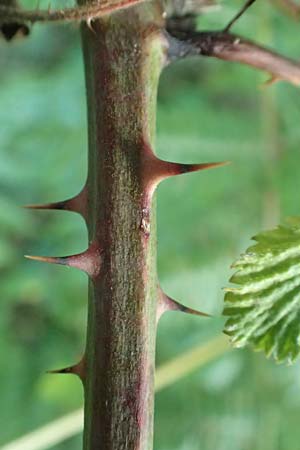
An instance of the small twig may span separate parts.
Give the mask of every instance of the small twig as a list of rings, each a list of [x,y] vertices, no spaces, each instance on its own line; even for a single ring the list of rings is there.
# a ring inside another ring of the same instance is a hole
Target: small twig
[[[247,0],[243,7],[241,9],[233,18],[224,29],[224,30],[222,31],[227,32],[231,29],[234,24],[248,9],[256,0]]]
[[[25,10],[4,5],[0,5],[0,23],[10,23],[18,21],[30,23],[41,22],[68,21],[87,21],[104,15],[116,10],[123,9],[142,2],[145,0],[103,0],[100,2],[96,2],[82,6],[57,10]]]
[[[189,56],[198,55],[213,57],[224,60],[241,63],[268,72],[271,76],[273,81],[284,80],[296,85],[300,85],[300,64],[292,59],[283,56],[273,51],[267,49],[249,40],[244,39],[240,36],[225,32],[190,32],[173,34],[173,36],[169,35],[169,57],[170,61]]]

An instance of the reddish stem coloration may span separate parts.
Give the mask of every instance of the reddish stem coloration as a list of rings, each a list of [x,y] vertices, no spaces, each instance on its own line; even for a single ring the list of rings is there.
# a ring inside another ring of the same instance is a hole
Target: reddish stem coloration
[[[89,298],[86,351],[79,363],[53,372],[77,374],[83,382],[85,395],[84,450],[151,450],[153,445],[155,342],[157,320],[166,310],[176,310],[199,315],[206,315],[182,305],[166,295],[159,286],[156,269],[155,189],[160,182],[168,177],[219,166],[225,163],[181,164],[161,160],[154,153],[157,86],[161,70],[171,60],[191,55],[213,56],[222,59],[244,63],[268,71],[274,76],[300,84],[300,65],[228,32],[228,28],[221,32],[169,32],[165,30],[164,15],[159,2],[152,1],[90,21],[91,17],[82,26],[82,37],[86,82],[88,122],[88,153],[89,167],[86,185],[78,195],[63,202],[28,206],[37,209],[63,209],[80,213],[86,221],[89,237],[89,248],[81,254],[64,257],[30,257],[42,261],[72,266],[85,271],[89,277]],[[109,12],[117,5],[122,8],[140,0],[105,2],[102,11]],[[78,11],[85,12],[96,6],[83,0]],[[11,9],[10,20],[15,18]],[[254,2],[249,0],[246,7]]]
[[[93,22],[93,30],[83,25],[82,30],[88,105],[89,151],[89,169],[87,186],[89,202],[87,221],[90,242],[98,242],[101,255],[101,272],[90,282],[85,374],[85,417],[84,450],[119,450],[123,449],[148,450],[152,448],[156,319],[158,294],[156,269],[155,236],[155,219],[152,207],[152,198],[145,191],[145,176],[144,165],[145,145],[153,146],[155,119],[156,90],[160,73],[163,66],[165,41],[161,32],[161,10],[155,6],[140,6],[130,12],[113,15],[105,20]]]
[[[161,71],[167,61],[167,42],[164,27],[163,10],[154,3],[146,3],[131,10],[95,20],[91,27],[82,23],[82,36],[86,81],[88,122],[89,158],[88,180],[82,191],[72,199],[50,204],[28,206],[37,209],[64,209],[79,213],[85,218],[89,235],[89,248],[80,254],[64,257],[28,257],[41,261],[72,266],[85,271],[90,278],[86,352],[79,363],[53,372],[77,374],[83,382],[85,394],[84,450],[152,450],[153,440],[155,342],[157,321],[164,312],[172,310],[199,315],[206,315],[184,306],[164,294],[158,284],[156,269],[156,233],[154,192],[158,184],[168,177],[219,166],[225,163],[178,164],[159,159],[153,152],[155,130],[157,85]]]
[[[152,450],[154,389],[155,343],[157,317],[166,310],[179,310],[194,314],[199,313],[181,305],[162,293],[158,285],[156,270],[156,231],[153,197],[155,188],[159,182],[170,176],[221,165],[219,163],[191,165],[177,164],[158,159],[153,152],[155,128],[156,92],[160,73],[166,62],[167,44],[163,30],[162,10],[153,3],[139,6],[125,13],[121,12],[106,19],[93,23],[93,31],[83,24],[82,30],[88,105],[89,149],[89,169],[87,185],[88,201],[87,223],[90,243],[98,242],[101,262],[100,271],[90,282],[88,325],[84,382],[85,390],[85,416],[84,449],[114,450]]]

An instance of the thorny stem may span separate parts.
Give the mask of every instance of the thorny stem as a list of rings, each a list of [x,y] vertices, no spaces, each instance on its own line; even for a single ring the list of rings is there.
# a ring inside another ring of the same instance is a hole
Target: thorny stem
[[[228,30],[233,24],[250,5],[254,3],[254,0],[249,0],[244,7],[227,26],[223,31],[185,32],[177,32],[172,30],[168,36],[170,47],[169,56],[170,60],[196,55],[207,56],[234,62],[238,62],[270,73],[273,80],[284,80],[296,85],[300,85],[300,64],[292,59],[283,56],[275,52],[242,37],[228,32]],[[85,21],[89,24],[95,19],[109,14],[114,11],[127,8],[146,0],[104,0],[99,3],[92,3],[73,8],[51,11],[28,11],[3,5],[0,4],[0,23],[23,22],[54,21]]]
[[[153,428],[155,346],[158,291],[156,268],[156,242],[155,209],[151,199],[150,187],[147,182],[149,167],[145,165],[149,146],[154,147],[154,137],[157,83],[164,61],[165,39],[161,32],[162,11],[154,5],[145,4],[94,22],[92,31],[84,23],[82,28],[88,107],[89,151],[89,171],[87,184],[89,208],[87,220],[90,243],[96,242],[100,250],[101,269],[99,274],[90,281],[88,323],[84,381],[85,393],[84,450],[152,450]]]
[[[270,73],[273,80],[286,80],[296,85],[300,85],[300,64],[275,52],[237,35],[229,33],[230,28],[256,0],[248,0],[238,13],[222,31],[190,32],[173,33],[176,40],[172,39],[172,32],[169,36],[171,48],[169,54],[171,60],[192,55],[198,55],[214,57],[225,60],[242,63]],[[51,11],[28,11],[13,7],[0,4],[0,23],[22,22],[57,21],[85,21],[90,25],[93,20],[118,10],[124,9],[148,0],[105,0],[98,2],[85,4],[78,7]],[[290,0],[280,0],[294,7],[294,15],[298,15],[298,7]]]
[[[159,160],[153,153],[156,115],[156,91],[161,70],[168,61],[192,55],[212,56],[221,59],[243,63],[269,72],[276,77],[300,85],[300,64],[228,32],[164,32],[163,12],[155,2],[146,2],[131,9],[99,18],[109,12],[135,4],[142,0],[116,0],[115,3],[84,4],[74,9],[49,12],[23,12],[0,6],[1,21],[76,20],[84,21],[82,31],[87,97],[89,150],[89,167],[87,183],[83,191],[75,198],[42,207],[67,209],[81,213],[86,220],[89,236],[89,249],[81,254],[63,258],[42,258],[43,260],[80,268],[90,275],[87,338],[85,355],[78,364],[59,371],[78,375],[83,382],[85,394],[84,450],[152,450],[153,440],[155,341],[157,318],[166,310],[178,310],[195,313],[170,299],[159,288],[156,270],[156,246],[155,203],[152,199],[156,185],[166,177],[217,166],[221,164],[177,164]]]

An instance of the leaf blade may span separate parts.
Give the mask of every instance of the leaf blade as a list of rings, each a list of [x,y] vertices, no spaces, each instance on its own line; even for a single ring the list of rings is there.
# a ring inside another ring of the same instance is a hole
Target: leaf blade
[[[300,217],[289,217],[283,224],[272,230],[262,232],[252,238],[255,242],[232,266],[236,271],[229,280],[238,287],[231,287],[226,289],[223,314],[227,317],[224,332],[229,335],[233,345],[237,347],[251,346],[255,351],[263,351],[267,357],[272,357],[278,362],[285,362],[292,363],[298,356],[300,352]]]

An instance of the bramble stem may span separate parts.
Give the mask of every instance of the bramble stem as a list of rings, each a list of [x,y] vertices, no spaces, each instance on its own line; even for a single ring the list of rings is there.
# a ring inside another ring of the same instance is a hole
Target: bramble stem
[[[81,25],[87,90],[89,139],[88,212],[89,241],[100,249],[100,273],[90,281],[85,377],[85,411],[84,450],[152,450],[153,430],[155,345],[157,302],[158,293],[156,267],[156,234],[155,211],[146,182],[145,149],[148,145],[153,146],[155,127],[156,95],[159,76],[164,62],[164,40],[161,30],[161,10],[153,4],[148,3],[94,22],[91,29],[85,24]]]

